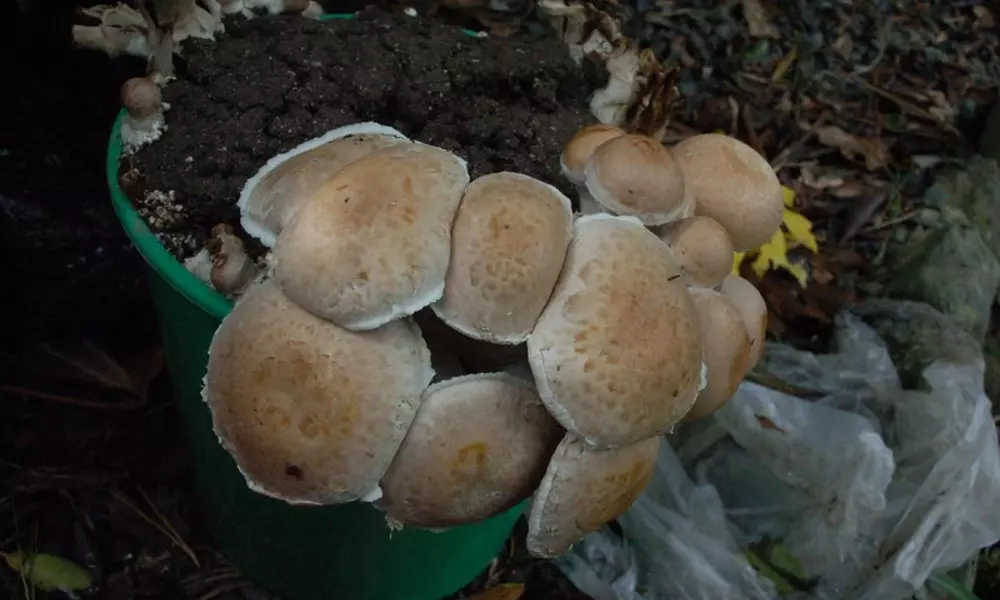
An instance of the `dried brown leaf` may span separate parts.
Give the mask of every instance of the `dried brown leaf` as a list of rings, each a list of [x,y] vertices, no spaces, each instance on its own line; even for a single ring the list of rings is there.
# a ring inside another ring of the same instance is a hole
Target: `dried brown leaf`
[[[524,584],[520,583],[503,583],[469,596],[469,600],[517,600],[523,596],[525,589]]]
[[[861,137],[852,135],[836,126],[827,126],[816,129],[815,134],[818,141],[826,146],[838,149],[845,158],[854,161],[861,159],[868,170],[876,170],[888,166],[891,160],[888,147],[882,139],[877,137]]]

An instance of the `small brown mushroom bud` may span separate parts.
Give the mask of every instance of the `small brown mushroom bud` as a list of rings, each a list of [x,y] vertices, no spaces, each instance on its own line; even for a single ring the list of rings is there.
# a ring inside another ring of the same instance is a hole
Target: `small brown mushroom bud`
[[[247,254],[242,240],[234,234],[233,228],[227,224],[219,224],[212,228],[212,237],[206,245],[211,257],[212,266],[209,277],[213,287],[224,294],[240,294],[259,275],[259,270],[256,264]]]
[[[138,77],[127,80],[121,89],[121,101],[126,113],[122,121],[120,132],[126,152],[132,152],[144,145],[152,142],[159,138],[165,127],[164,117],[163,113],[165,108],[159,87],[151,79],[144,77]]]

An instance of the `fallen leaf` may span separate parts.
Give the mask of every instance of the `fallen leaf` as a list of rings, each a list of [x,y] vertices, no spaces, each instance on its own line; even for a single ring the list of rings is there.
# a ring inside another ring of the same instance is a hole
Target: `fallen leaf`
[[[845,181],[841,176],[826,174],[816,171],[812,168],[804,166],[801,170],[800,180],[806,186],[812,189],[819,190],[826,190],[843,186]]]
[[[786,230],[790,239],[814,252],[818,252],[819,250],[817,241],[812,231],[812,224],[808,219],[801,215],[790,210],[786,209],[783,214],[782,221],[782,225]]]
[[[780,39],[780,32],[776,26],[771,22],[764,8],[759,0],[742,0],[744,16],[748,25],[750,36],[757,38],[763,38]]]
[[[469,596],[469,600],[518,600],[524,593],[525,589],[523,583],[503,583]]]
[[[797,47],[793,47],[792,50],[776,63],[771,79],[772,83],[778,83],[783,79],[787,72],[798,56],[797,51]]]
[[[74,562],[57,556],[46,554],[28,554],[21,552],[8,553],[0,553],[11,569],[17,571],[23,579],[35,587],[46,592],[56,590],[67,592],[85,590],[93,584],[93,578],[88,571]]]
[[[849,134],[837,126],[827,126],[816,129],[815,133],[817,140],[823,145],[838,149],[845,158],[852,161],[861,158],[868,170],[876,170],[888,166],[891,158],[888,148],[883,140],[877,137],[860,137]]]

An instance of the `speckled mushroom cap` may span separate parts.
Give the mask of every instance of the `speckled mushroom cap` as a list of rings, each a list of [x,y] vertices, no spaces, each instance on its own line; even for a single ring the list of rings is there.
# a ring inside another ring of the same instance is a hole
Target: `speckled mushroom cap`
[[[585,171],[586,188],[594,200],[611,213],[638,217],[645,225],[658,225],[680,218],[685,211],[685,185],[683,173],[669,150],[656,140],[647,136],[636,134],[626,134],[605,142],[596,149],[588,160]]]
[[[273,251],[276,262],[274,276],[288,297],[310,312],[350,330],[369,330],[414,313],[442,297],[450,255],[451,229],[455,214],[469,180],[466,162],[444,149],[413,142],[385,148],[352,162],[324,184],[279,235]]]
[[[706,288],[693,288],[689,290],[698,311],[704,351],[703,360],[706,367],[707,386],[698,395],[694,405],[685,417],[686,421],[708,417],[732,397],[749,368],[750,354],[750,340],[742,318],[730,299],[719,291]]]
[[[713,218],[726,229],[736,251],[754,250],[770,240],[781,225],[783,207],[782,194],[779,180],[768,162],[751,147],[734,138],[719,134],[703,134],[691,137],[674,146],[672,152],[684,174],[686,185],[693,190],[696,203],[695,214]]]
[[[142,120],[153,116],[162,110],[162,96],[160,88],[150,79],[146,77],[129,78],[122,86],[120,92],[122,106],[131,117]]]
[[[307,141],[286,152],[272,158],[245,184],[238,201],[243,229],[267,247],[272,247],[277,236],[304,203],[311,199],[322,184],[351,162],[383,148],[409,141],[403,134],[392,128],[371,122],[350,125],[332,130],[321,136]]]
[[[748,370],[753,368],[759,360],[762,354],[766,337],[768,318],[768,313],[765,301],[756,287],[744,278],[734,275],[728,275],[719,288],[722,293],[727,296],[740,315],[746,327],[750,342],[750,354]]]
[[[638,219],[598,213],[578,218],[562,273],[551,298],[527,341],[528,358],[542,400],[559,423],[597,448],[630,444],[666,431],[687,413],[694,401],[701,374],[701,344],[697,313],[688,293],[678,265],[655,234],[646,229]]]
[[[430,306],[441,320],[469,337],[493,343],[516,345],[526,340],[551,293],[560,272],[572,233],[573,215],[569,199],[555,188],[531,177],[509,172],[499,172],[480,177],[469,184],[458,210],[452,229],[452,253],[442,298]]]
[[[393,525],[441,528],[483,520],[507,510],[532,494],[540,482],[563,431],[542,406],[532,383],[503,373],[464,376],[434,384],[425,392],[420,409],[396,457],[381,484],[384,494],[379,504]]]
[[[654,470],[662,436],[656,436],[630,445],[608,450],[594,450],[568,433],[557,448],[532,503],[528,519],[527,549],[534,557],[553,558],[562,554],[590,533],[623,514],[640,496],[649,482]]]
[[[719,286],[732,270],[734,252],[732,244],[725,229],[713,219],[701,216],[693,216],[662,226],[656,231],[660,238],[669,245],[682,268],[690,285],[709,288]]]
[[[231,453],[252,490],[294,504],[336,504],[361,499],[375,500],[379,494],[378,483],[390,465],[418,409],[422,393],[433,378],[429,353],[418,328],[407,318],[369,332],[351,332],[316,317],[293,304],[270,279],[254,285],[227,316],[213,338],[203,392],[220,442]]]
[[[560,163],[562,174],[573,183],[578,186],[584,184],[586,163],[597,148],[607,141],[626,134],[621,128],[601,123],[585,126],[577,132],[564,147],[561,156]]]

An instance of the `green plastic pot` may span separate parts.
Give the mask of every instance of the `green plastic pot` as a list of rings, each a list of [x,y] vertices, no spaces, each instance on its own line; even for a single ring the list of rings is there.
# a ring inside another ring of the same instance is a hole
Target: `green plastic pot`
[[[107,151],[106,174],[114,209],[124,229],[147,263],[148,282],[160,323],[166,362],[185,428],[199,496],[207,517],[206,523],[224,555],[248,579],[286,600],[436,600],[459,590],[484,570],[502,547],[523,510],[522,504],[488,521],[438,532],[407,528],[393,533],[387,528],[383,515],[370,505],[359,503],[317,508],[294,507],[251,491],[228,453],[220,445],[212,429],[210,413],[201,396],[202,381],[206,371],[210,340],[233,303],[190,274],[161,244],[145,224],[118,183],[121,113],[112,129]]]

